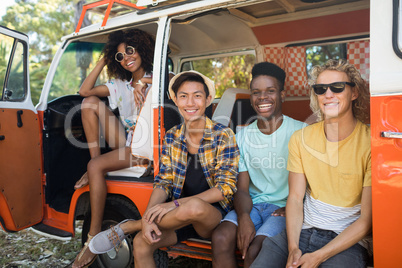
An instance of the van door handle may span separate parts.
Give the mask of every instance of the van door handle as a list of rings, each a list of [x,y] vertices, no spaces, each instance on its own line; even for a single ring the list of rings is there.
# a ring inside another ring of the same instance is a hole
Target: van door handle
[[[23,110],[19,110],[18,112],[17,110],[17,124],[18,128],[20,128],[24,125],[23,124],[21,116],[23,114]]]
[[[4,135],[0,135],[0,141],[4,140],[5,138],[5,136]]]
[[[381,137],[388,138],[393,138],[402,139],[402,133],[400,132],[383,131],[382,131],[381,133]]]

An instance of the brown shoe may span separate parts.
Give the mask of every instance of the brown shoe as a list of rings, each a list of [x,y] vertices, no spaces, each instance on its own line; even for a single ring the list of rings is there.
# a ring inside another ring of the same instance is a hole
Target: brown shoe
[[[88,236],[87,240],[84,244],[84,246],[81,250],[74,262],[72,266],[72,268],[82,268],[89,267],[95,260],[97,256],[90,251],[88,246],[93,237],[92,235],[88,234]],[[81,263],[82,259],[84,255],[88,256],[89,255],[93,255],[93,256],[90,260],[85,263]]]

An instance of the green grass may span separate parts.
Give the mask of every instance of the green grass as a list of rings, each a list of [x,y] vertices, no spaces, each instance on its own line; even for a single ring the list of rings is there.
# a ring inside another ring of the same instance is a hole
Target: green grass
[[[6,233],[1,230],[0,233],[0,267],[5,268],[46,267],[57,268],[66,266],[75,259],[81,248],[81,228],[76,228],[76,236],[69,241],[61,241],[53,239],[49,239],[37,234],[29,229],[14,233]],[[207,268],[212,267],[212,263],[210,261],[194,259],[179,256],[176,259],[170,258],[169,263],[169,268]]]
[[[80,236],[73,238],[69,241],[61,241],[53,239],[49,239],[35,233],[29,229],[14,233],[5,233],[4,231],[0,231],[0,267],[58,267],[64,267],[75,258],[81,247]]]

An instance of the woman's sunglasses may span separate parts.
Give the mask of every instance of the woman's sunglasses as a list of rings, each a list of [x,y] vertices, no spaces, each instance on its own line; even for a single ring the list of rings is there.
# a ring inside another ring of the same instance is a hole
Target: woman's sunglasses
[[[130,46],[128,46],[125,48],[125,52],[121,53],[123,52],[117,52],[115,55],[115,60],[118,62],[120,62],[124,60],[125,55],[130,56],[134,54],[135,54],[136,51],[134,47]]]
[[[328,88],[334,93],[340,93],[344,91],[345,87],[345,85],[348,85],[354,88],[355,84],[354,82],[333,82],[335,83],[327,84],[317,84],[312,86],[313,89],[316,95],[320,95],[325,94],[328,89]]]

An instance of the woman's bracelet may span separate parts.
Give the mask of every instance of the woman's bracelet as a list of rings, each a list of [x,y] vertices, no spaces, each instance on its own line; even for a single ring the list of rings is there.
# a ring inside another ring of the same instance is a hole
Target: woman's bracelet
[[[145,86],[145,84],[140,80],[138,80],[136,84],[138,85]]]

